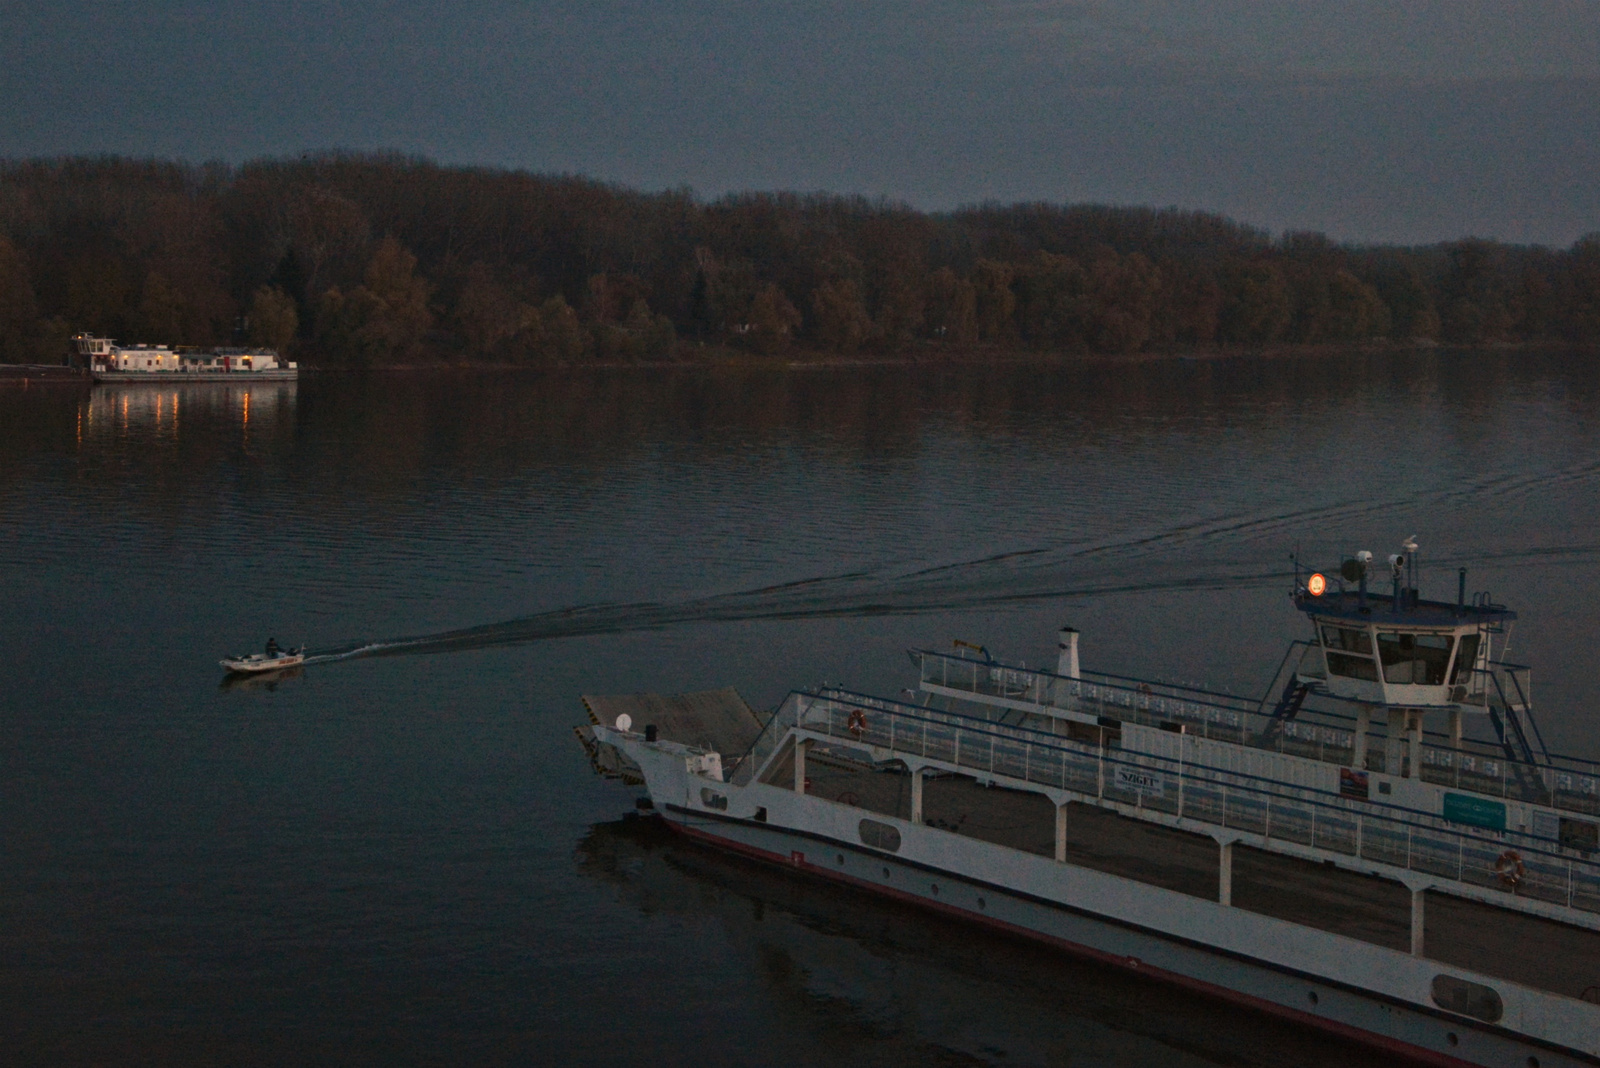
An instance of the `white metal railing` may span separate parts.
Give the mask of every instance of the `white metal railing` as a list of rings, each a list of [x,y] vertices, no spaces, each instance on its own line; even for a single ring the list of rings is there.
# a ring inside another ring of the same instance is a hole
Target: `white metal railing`
[[[921,652],[921,682],[980,697],[999,698],[1152,726],[1177,723],[1198,736],[1350,767],[1354,756],[1354,728],[1303,720],[1277,720],[1257,712],[1246,699],[1164,684],[1088,674],[1077,680],[1047,672],[929,652]],[[1423,743],[1419,778],[1429,783],[1591,815],[1600,814],[1600,767],[1570,758],[1557,758],[1554,766],[1529,765],[1497,755]],[[1383,735],[1369,735],[1366,769],[1400,775],[1403,769],[1387,769]]]
[[[1517,908],[1519,899],[1529,899],[1600,914],[1600,863],[1567,850],[1553,850],[1528,835],[1475,831],[1430,815],[1352,799],[1292,784],[1173,759],[1094,746],[1024,728],[837,690],[816,694],[792,693],[772,721],[783,726],[763,748],[769,758],[791,726],[838,740],[1004,780],[1064,790],[1102,800],[1262,836],[1268,843],[1285,842],[1365,859],[1466,884],[1507,890],[1506,907]],[[1495,867],[1509,847],[1518,852],[1524,872],[1516,887],[1508,887]],[[739,765],[746,782],[765,759]]]

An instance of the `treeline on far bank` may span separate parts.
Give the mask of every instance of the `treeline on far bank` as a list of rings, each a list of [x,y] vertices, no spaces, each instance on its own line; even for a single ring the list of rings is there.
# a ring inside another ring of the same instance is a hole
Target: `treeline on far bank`
[[[362,367],[448,359],[540,363],[673,359],[701,343],[772,355],[801,351],[849,354],[982,346],[989,350],[1126,353],[1238,346],[1428,340],[1465,345],[1512,341],[1600,342],[1600,233],[1560,250],[1468,240],[1424,247],[1344,246],[1315,233],[1270,234],[1215,215],[1175,210],[1026,204],[923,213],[895,203],[826,195],[742,194],[702,203],[687,192],[642,193],[579,178],[434,164],[395,156],[333,155],[229,167],[109,158],[0,162],[0,361],[60,362],[74,333],[91,332],[129,343],[274,345],[317,365]]]

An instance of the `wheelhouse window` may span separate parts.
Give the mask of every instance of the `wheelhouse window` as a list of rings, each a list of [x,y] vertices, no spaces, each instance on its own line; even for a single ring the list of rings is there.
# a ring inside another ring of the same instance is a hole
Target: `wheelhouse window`
[[[1339,651],[1367,655],[1372,654],[1371,634],[1364,628],[1360,629],[1325,625],[1321,628],[1325,647],[1331,651]]]
[[[1454,639],[1450,635],[1395,632],[1378,632],[1379,659],[1382,664],[1385,681],[1390,684],[1423,685],[1444,685]]]
[[[1451,685],[1458,685],[1470,679],[1472,670],[1475,669],[1480,642],[1479,634],[1466,634],[1461,638],[1450,680]]]
[[[1369,681],[1378,681],[1377,667],[1371,657],[1372,646],[1370,633],[1365,629],[1323,625],[1321,631],[1329,674]]]

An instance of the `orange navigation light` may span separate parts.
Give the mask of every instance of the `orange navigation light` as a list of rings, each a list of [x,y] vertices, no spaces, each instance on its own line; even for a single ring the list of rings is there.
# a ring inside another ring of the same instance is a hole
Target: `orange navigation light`
[[[1307,582],[1307,590],[1313,597],[1319,597],[1323,595],[1327,588],[1327,581],[1324,575],[1320,573],[1313,573],[1309,578]]]

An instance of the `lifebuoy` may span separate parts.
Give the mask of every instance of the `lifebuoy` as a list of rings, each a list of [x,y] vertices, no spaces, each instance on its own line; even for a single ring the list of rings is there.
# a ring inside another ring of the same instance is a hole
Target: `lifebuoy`
[[[1493,864],[1493,871],[1503,884],[1514,891],[1525,876],[1525,865],[1519,853],[1511,849],[1506,849]]]
[[[850,712],[847,722],[847,729],[858,739],[867,731],[867,723],[864,710],[856,709]]]

